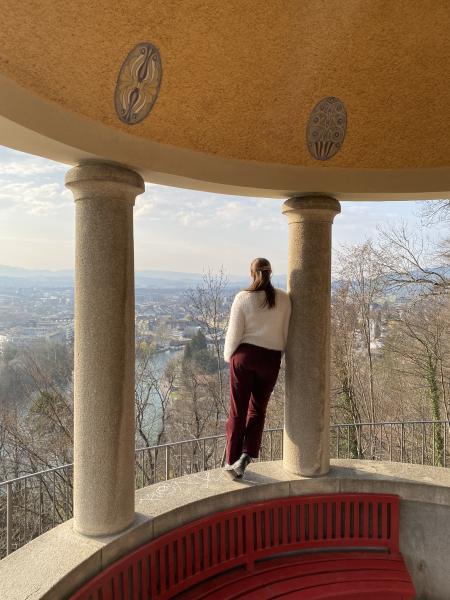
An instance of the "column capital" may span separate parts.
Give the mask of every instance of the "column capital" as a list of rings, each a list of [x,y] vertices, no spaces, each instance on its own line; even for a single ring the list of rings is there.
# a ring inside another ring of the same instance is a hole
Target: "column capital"
[[[334,198],[330,196],[320,195],[310,195],[308,196],[298,196],[290,198],[283,203],[282,208],[282,213],[288,217],[289,223],[293,222],[310,221],[321,222],[319,221],[333,222],[335,215],[341,213],[340,203]]]
[[[70,189],[74,196],[75,202],[85,199],[119,199],[126,200],[134,204],[136,196],[145,191],[145,184],[143,179],[140,174],[122,165],[95,160],[86,160],[81,162],[66,172],[64,182],[66,187]]]

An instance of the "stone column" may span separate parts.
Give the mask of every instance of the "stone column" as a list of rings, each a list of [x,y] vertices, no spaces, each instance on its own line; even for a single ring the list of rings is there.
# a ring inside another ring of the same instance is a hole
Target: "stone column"
[[[65,185],[73,192],[76,204],[75,310],[74,393],[74,530],[85,535],[103,535],[116,533],[128,527],[134,521],[135,473],[135,415],[134,404],[135,336],[133,212],[135,196],[145,190],[143,179],[139,174],[119,165],[93,161],[85,161],[69,170],[65,177]]]
[[[295,197],[284,202],[282,211],[288,218],[289,241],[288,246],[288,289],[293,303],[285,358],[286,368],[285,420],[283,453],[283,466],[287,471],[306,476],[318,476],[326,474],[329,470],[330,356],[331,244],[331,229],[334,216],[340,212],[340,204],[335,198],[319,196]]]

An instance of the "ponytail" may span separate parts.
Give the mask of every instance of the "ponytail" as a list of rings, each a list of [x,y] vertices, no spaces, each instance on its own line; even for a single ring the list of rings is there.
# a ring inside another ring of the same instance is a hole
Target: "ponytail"
[[[253,278],[253,283],[244,290],[247,291],[256,291],[265,290],[265,300],[261,307],[263,309],[266,305],[270,308],[275,307],[275,298],[276,294],[275,289],[270,280],[272,269],[269,261],[264,258],[256,258],[251,264],[251,271]]]

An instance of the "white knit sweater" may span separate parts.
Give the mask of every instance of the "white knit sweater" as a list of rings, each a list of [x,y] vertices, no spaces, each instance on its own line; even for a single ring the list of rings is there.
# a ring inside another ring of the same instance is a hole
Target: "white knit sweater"
[[[241,291],[236,294],[231,307],[229,322],[226,333],[224,348],[224,361],[229,362],[233,353],[241,343],[249,343],[271,349],[280,350],[284,353],[287,339],[288,329],[292,306],[290,297],[286,291],[280,288],[276,288],[275,307],[269,309],[268,306],[261,308],[265,298],[265,290],[260,290],[255,292]]]

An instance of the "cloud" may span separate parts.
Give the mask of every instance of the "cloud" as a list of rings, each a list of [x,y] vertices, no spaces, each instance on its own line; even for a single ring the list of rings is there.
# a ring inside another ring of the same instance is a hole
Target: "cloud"
[[[11,210],[19,209],[33,215],[47,215],[59,212],[64,208],[73,203],[73,198],[71,192],[59,183],[46,183],[38,184],[34,182],[9,182],[0,186],[0,205],[4,207],[4,203]]]
[[[265,200],[216,194],[171,188],[149,184],[146,192],[137,198],[134,215],[137,220],[155,220],[166,221],[172,225],[194,229],[230,229],[238,227],[250,228],[252,231],[265,230],[279,231],[285,228],[284,217],[281,213],[280,205],[272,200]]]
[[[148,219],[151,215],[151,220],[159,218],[154,216],[155,206],[156,205],[154,199],[151,197],[143,195],[137,197],[135,204],[134,215],[136,219],[146,218]]]
[[[286,217],[273,215],[268,214],[249,221],[249,226],[251,230],[256,231],[285,231],[286,225],[283,220]]]
[[[176,212],[173,216],[174,220],[179,224],[185,227],[194,228],[202,228],[211,226],[212,220],[208,216],[201,212],[196,210],[182,210]]]
[[[57,214],[70,203],[73,203],[73,197],[70,191],[64,185],[62,174],[68,170],[66,165],[5,148],[0,148],[0,210],[16,213],[45,216],[52,214]]]
[[[62,164],[36,160],[24,160],[22,161],[11,161],[0,163],[0,176],[27,177],[39,175],[46,175],[63,172],[67,171],[67,165],[62,165]]]

